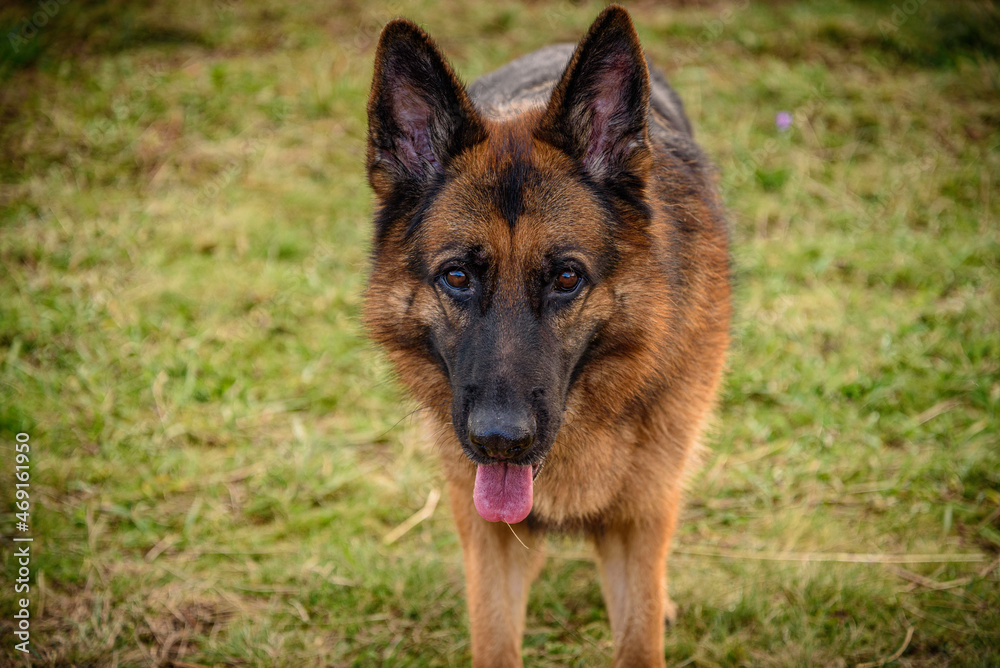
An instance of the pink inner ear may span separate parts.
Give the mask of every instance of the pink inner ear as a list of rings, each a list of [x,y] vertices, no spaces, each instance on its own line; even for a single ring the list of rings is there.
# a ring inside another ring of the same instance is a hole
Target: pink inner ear
[[[399,145],[402,153],[398,156],[412,170],[419,170],[425,161],[437,169],[439,165],[431,146],[430,129],[431,109],[424,99],[409,87],[400,85],[392,91],[393,109],[396,120],[403,135]]]
[[[603,61],[592,90],[591,109],[591,129],[589,145],[584,161],[593,171],[598,171],[614,149],[615,140],[613,124],[615,115],[627,114],[624,88],[628,85],[629,74],[634,65],[628,54],[620,53],[609,57]]]
[[[614,111],[614,104],[604,98],[597,98],[592,105],[591,130],[589,145],[584,160],[585,164],[595,167],[600,164],[609,144],[608,129],[609,120]]]

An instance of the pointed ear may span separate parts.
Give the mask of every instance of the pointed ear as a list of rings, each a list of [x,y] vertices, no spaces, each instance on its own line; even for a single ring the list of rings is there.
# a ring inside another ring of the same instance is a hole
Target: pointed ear
[[[650,92],[649,74],[639,40],[627,11],[613,4],[599,15],[577,48],[561,80],[554,89],[550,103],[541,122],[538,136],[581,162],[587,173],[600,182],[608,183],[626,177],[630,183],[643,183],[652,157],[648,145],[647,120]]]
[[[367,162],[369,179],[377,195],[386,196],[401,184],[423,187],[437,174],[442,172],[449,159],[468,146],[485,138],[484,128],[464,88],[429,36],[415,24],[405,19],[395,19],[387,24],[382,31],[376,53],[374,77],[368,105],[368,139]]]

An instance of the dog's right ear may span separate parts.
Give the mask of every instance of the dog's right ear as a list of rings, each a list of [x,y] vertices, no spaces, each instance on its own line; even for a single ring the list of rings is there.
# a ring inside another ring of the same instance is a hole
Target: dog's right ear
[[[430,37],[414,23],[404,19],[393,19],[382,31],[376,53],[374,77],[368,105],[368,135],[367,166],[369,181],[378,196],[386,198],[401,187],[412,193],[418,193],[444,171],[449,160],[465,148],[485,139],[485,129],[464,88]]]

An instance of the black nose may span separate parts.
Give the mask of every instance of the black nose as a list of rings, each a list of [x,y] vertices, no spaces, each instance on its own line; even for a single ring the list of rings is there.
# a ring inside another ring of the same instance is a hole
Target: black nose
[[[511,459],[522,455],[529,450],[534,440],[536,427],[534,417],[530,415],[515,415],[499,412],[473,410],[468,420],[468,435],[473,447],[479,450],[481,454],[494,459]]]

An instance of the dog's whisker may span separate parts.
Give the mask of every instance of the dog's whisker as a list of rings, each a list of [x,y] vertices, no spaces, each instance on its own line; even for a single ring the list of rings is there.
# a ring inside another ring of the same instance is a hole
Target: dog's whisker
[[[442,406],[447,406],[448,402],[443,402],[439,404],[428,404],[419,406],[408,413],[404,415],[391,426],[379,435],[380,440],[406,420],[412,417],[421,411]]]

